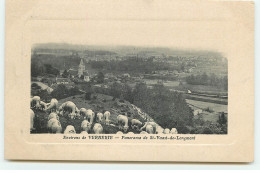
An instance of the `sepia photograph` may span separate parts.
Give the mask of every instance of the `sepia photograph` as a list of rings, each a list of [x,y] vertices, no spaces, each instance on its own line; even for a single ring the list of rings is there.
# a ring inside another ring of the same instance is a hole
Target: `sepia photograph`
[[[95,46],[58,43],[33,44],[31,52],[31,124],[30,128],[31,134],[44,133],[57,133],[112,134],[228,134],[228,62],[226,57],[219,52],[203,50],[185,50],[162,47],[118,46]]]
[[[79,2],[58,0],[26,0],[16,1],[8,0],[6,6],[5,77],[5,160],[39,160],[139,162],[149,161],[160,162],[250,162],[254,161],[254,4],[250,2],[230,1],[186,0],[165,1],[157,0],[107,1],[79,0]]]

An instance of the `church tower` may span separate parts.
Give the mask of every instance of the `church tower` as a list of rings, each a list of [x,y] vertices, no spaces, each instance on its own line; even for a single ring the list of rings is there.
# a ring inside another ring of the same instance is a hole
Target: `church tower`
[[[84,74],[85,68],[85,63],[84,65],[83,59],[81,59],[78,70],[78,77],[80,77]]]

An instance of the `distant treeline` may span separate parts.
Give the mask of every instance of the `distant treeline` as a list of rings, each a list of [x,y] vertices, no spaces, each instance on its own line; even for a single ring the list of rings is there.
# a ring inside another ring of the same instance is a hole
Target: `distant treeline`
[[[186,81],[188,84],[197,85],[203,85],[216,86],[222,88],[226,90],[228,89],[228,80],[227,76],[221,77],[219,77],[214,74],[208,75],[205,73],[197,75],[191,75],[187,77],[186,76]]]
[[[152,58],[148,59],[136,58],[127,58],[127,59],[120,61],[113,60],[111,61],[89,61],[90,64],[92,68],[97,69],[102,69],[112,71],[117,71],[133,73],[141,73],[150,74],[154,72],[154,71],[165,70],[171,70],[171,71],[175,70],[180,71],[184,70],[184,67],[182,66],[172,66],[169,64],[162,62],[154,62]]]
[[[97,56],[112,55],[116,55],[116,53],[112,51],[102,50],[78,50],[68,49],[60,48],[56,49],[52,48],[34,48],[33,50],[33,54],[56,54],[77,55],[79,53],[83,53],[88,56]]]
[[[43,64],[49,64],[57,69],[68,69],[74,67],[78,67],[79,64],[81,59],[80,58],[77,54],[62,56],[57,56],[53,54],[42,54],[36,55],[38,54],[33,54],[31,60],[31,68],[37,70],[37,68],[41,68],[45,65]]]
[[[126,55],[125,59],[121,60],[113,60],[109,61],[105,60],[96,61],[92,60],[89,61],[90,66],[95,69],[108,71],[132,73],[140,73],[151,74],[155,71],[166,70],[172,71],[177,70],[175,71],[181,72],[185,70],[185,66],[182,62],[180,65],[174,65],[174,66],[164,62],[157,62],[153,61],[153,57],[146,59],[134,57],[127,57]],[[75,67],[78,67],[79,64],[81,59],[77,53],[70,55],[41,54],[32,54],[31,64],[32,66],[35,70],[39,67],[40,68],[46,64],[51,64],[53,68],[54,67],[58,69],[67,69]],[[106,54],[109,52],[103,51],[105,52],[100,51],[99,54]],[[91,54],[91,56],[93,52],[96,53],[93,51]],[[110,54],[113,55],[113,53]]]
[[[44,64],[33,62],[31,64],[31,76],[34,77],[46,75],[46,74],[55,76],[59,74],[59,70],[55,68],[50,64]]]
[[[116,53],[114,52],[103,50],[85,50],[84,53],[88,56],[98,56],[96,55],[101,56],[103,56],[108,55],[106,56],[112,55],[116,55]]]

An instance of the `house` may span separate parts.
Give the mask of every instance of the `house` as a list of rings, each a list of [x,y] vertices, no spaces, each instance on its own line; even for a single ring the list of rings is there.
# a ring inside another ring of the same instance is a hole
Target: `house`
[[[93,87],[100,88],[101,88],[101,84],[97,84],[93,85]]]
[[[90,77],[87,71],[84,71],[83,74],[84,78],[83,79],[84,81],[89,82],[90,81]]]
[[[105,76],[105,78],[114,78],[115,76],[111,73],[106,73]]]
[[[42,90],[45,90],[49,93],[51,93],[53,90],[54,89],[45,84],[41,82],[31,82],[31,84],[35,84],[34,83],[41,87]]]
[[[107,79],[105,76],[104,81],[106,83],[108,83],[110,81],[108,77]]]
[[[141,77],[132,77],[135,82],[139,82],[142,81]]]
[[[36,78],[37,81],[41,81],[43,78],[44,77],[38,76]]]
[[[78,73],[78,71],[73,69],[69,69],[68,72],[70,77],[73,78],[77,77]]]
[[[62,74],[63,74],[65,70],[59,70],[59,75],[62,76]]]
[[[59,84],[69,84],[70,82],[71,81],[67,78],[60,78],[56,77],[56,83]]]
[[[130,78],[130,74],[126,73],[121,76],[123,77]]]

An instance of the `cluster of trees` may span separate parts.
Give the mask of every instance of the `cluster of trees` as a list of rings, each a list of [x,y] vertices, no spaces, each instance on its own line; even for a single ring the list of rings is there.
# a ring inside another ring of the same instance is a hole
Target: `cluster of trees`
[[[80,62],[81,59],[78,54],[68,55],[64,55],[46,54],[33,54],[31,58],[31,68],[35,68],[37,72],[37,68],[33,67],[38,64],[39,66],[43,66],[45,64],[51,64],[53,68],[54,67],[58,69],[60,69],[64,68],[69,69],[75,66],[78,66]]]
[[[191,108],[187,104],[183,95],[184,94],[169,91],[166,87],[161,84],[157,84],[152,88],[148,88],[145,83],[139,83],[133,88],[125,84],[115,82],[110,88],[106,89],[102,88],[94,89],[89,86],[88,91],[96,92],[113,96],[114,98],[118,98],[122,100],[126,100],[135,105],[139,107],[145,112],[149,115],[160,125],[165,128],[169,128],[176,127],[179,133],[204,134],[227,134],[227,118],[224,113],[220,114],[219,119],[217,123],[213,123],[210,121],[205,121],[202,116],[196,119],[195,120]]]
[[[33,62],[31,65],[31,75],[32,77],[36,77],[42,75],[48,74],[55,75],[55,76],[59,74],[59,70],[51,66],[53,65],[49,64],[44,64]]]
[[[61,84],[59,85],[55,88],[51,94],[52,97],[54,98],[61,99],[76,95],[81,94],[82,94],[82,93],[77,86],[76,86],[72,88],[67,88],[65,85]]]
[[[187,77],[186,76],[186,81],[188,84],[197,85],[204,85],[215,86],[220,87],[226,90],[228,89],[228,80],[227,76],[222,77],[218,77],[218,76],[212,73],[211,75],[207,75],[206,73],[202,73],[204,74],[194,75],[193,74]]]
[[[135,105],[139,107],[145,112],[149,115],[160,125],[165,128],[169,128],[176,127],[180,133],[189,133],[188,127],[192,125],[193,114],[191,109],[187,104],[184,97],[181,93],[172,92],[161,84],[156,84],[152,89],[147,87],[146,83],[138,83],[133,89],[129,86],[127,84],[123,84],[115,82],[109,89],[100,89],[95,91],[101,93],[110,95],[114,97],[114,98],[118,98],[122,100],[126,100]]]
[[[98,72],[98,74],[92,78],[92,82],[94,82],[98,84],[100,84],[104,83],[105,76],[104,76],[103,72]]]
[[[69,73],[67,70],[64,70],[63,74],[62,72],[62,77],[64,78],[68,78],[70,74]]]
[[[50,64],[43,64],[39,62],[32,61],[31,66],[31,76],[33,77],[42,76],[46,74],[54,75],[55,76],[59,74],[59,70],[56,68],[55,68]]]
[[[160,125],[165,128],[169,128],[176,127],[180,133],[188,133],[187,127],[192,125],[192,121],[193,115],[192,111],[185,101],[185,99],[181,93],[172,92],[161,84],[157,84],[151,89],[147,88],[146,84],[141,83],[137,85],[133,91],[133,104],[141,108],[146,112]]]
[[[210,121],[205,121],[202,116],[203,115],[199,115],[198,118],[193,120],[193,127],[190,131],[191,134],[227,134],[227,118],[223,112],[219,115],[217,123],[213,123]]]

